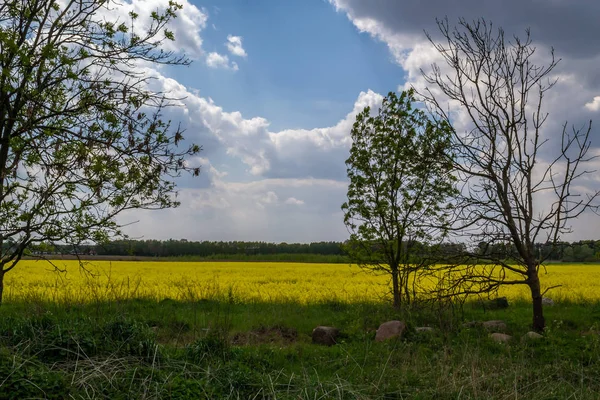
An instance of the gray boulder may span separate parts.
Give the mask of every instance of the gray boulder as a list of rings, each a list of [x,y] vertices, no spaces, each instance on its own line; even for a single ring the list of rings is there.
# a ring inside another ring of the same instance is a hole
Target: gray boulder
[[[500,333],[493,333],[488,336],[495,342],[500,343],[507,343],[511,341],[512,340],[512,336],[506,334]]]
[[[553,306],[555,305],[554,301],[550,298],[544,297],[542,297],[542,305],[545,306]]]
[[[522,342],[536,340],[543,339],[544,337],[544,336],[538,333],[531,331],[529,332],[527,332],[521,339]]]
[[[337,343],[337,338],[340,332],[338,328],[326,326],[318,326],[313,329],[312,336],[312,342],[315,344],[331,346]]]
[[[505,332],[507,329],[506,323],[504,321],[498,320],[489,320],[491,321],[486,321],[482,323],[482,325],[487,331],[492,332]]]
[[[404,322],[395,320],[382,323],[377,330],[375,339],[378,343],[392,338],[401,338],[403,333],[406,329],[406,325]]]
[[[462,324],[463,329],[464,328],[475,328],[480,326],[483,324],[479,321],[469,321]]]
[[[416,326],[415,331],[419,333],[426,332],[433,332],[434,328],[430,327],[417,327]]]

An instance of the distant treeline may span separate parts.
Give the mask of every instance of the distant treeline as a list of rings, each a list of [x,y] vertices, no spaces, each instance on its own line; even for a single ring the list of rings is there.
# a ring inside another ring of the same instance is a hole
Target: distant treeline
[[[240,242],[236,241],[228,242],[205,241],[199,242],[185,240],[166,240],[166,241],[152,240],[128,240],[116,241],[103,245],[95,246],[96,254],[101,255],[129,255],[159,257],[195,256],[204,257],[219,255],[225,256],[238,255],[264,255],[287,254],[344,255],[341,242],[319,242],[307,244],[296,243],[290,244],[285,243],[249,242]]]
[[[46,245],[36,246],[31,249],[32,253],[57,254],[70,254],[106,256],[126,256],[149,257],[165,259],[212,260],[269,261],[328,262],[349,262],[343,251],[341,242],[331,242],[297,243],[289,244],[285,243],[249,242],[234,241],[228,242],[175,240],[120,240],[98,245],[82,245],[77,247],[57,245]]]
[[[560,242],[555,246],[548,244],[543,244],[539,243],[535,244],[536,251],[540,259],[544,259],[550,261],[575,262],[600,262],[600,240],[583,240],[574,242]],[[488,245],[481,243],[478,248],[480,254],[490,254],[502,257],[503,255],[510,259],[510,255],[517,251],[514,246],[506,244],[498,244]]]
[[[29,251],[39,254],[65,254],[125,256],[151,257],[164,259],[215,260],[264,261],[332,262],[346,263],[350,261],[345,254],[343,242],[283,243],[253,242],[232,241],[228,242],[218,241],[171,240],[119,240],[100,245],[85,245],[74,248],[70,246],[45,244],[34,246]],[[550,261],[577,262],[600,262],[600,240],[585,240],[574,242],[561,242],[554,248],[548,244],[535,244],[540,257]],[[496,256],[509,258],[514,249],[509,245],[500,243],[488,245],[481,243],[474,252],[483,256]],[[464,244],[448,243],[437,247],[438,254],[456,254],[467,249]],[[422,252],[429,252],[428,246],[420,246]]]

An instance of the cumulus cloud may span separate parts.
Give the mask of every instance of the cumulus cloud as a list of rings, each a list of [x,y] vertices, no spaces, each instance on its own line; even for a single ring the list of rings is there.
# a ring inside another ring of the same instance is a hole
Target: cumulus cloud
[[[269,121],[261,117],[245,117],[239,112],[225,110],[211,99],[203,97],[197,92],[189,90],[174,79],[166,77],[155,71],[153,83],[157,85],[156,90],[168,92],[175,98],[181,99],[179,105],[189,132],[196,132],[196,137],[190,135],[189,139],[201,143],[205,140],[217,140],[229,156],[236,158],[246,165],[248,173],[256,177],[273,178],[315,178],[346,180],[345,161],[348,157],[351,144],[350,133],[357,114],[369,105],[374,112],[380,106],[383,96],[370,90],[360,93],[349,113],[336,124],[330,127],[318,128],[308,130],[296,129],[273,131],[269,129]]]
[[[256,204],[261,209],[268,205],[277,205],[279,200],[278,196],[272,191],[269,191],[263,195],[258,196]]]
[[[595,96],[591,102],[585,104],[585,106],[588,110],[592,111],[596,111],[600,110],[600,96]]]
[[[240,57],[245,57],[248,55],[247,54],[242,45],[242,37],[240,36],[236,36],[228,35],[226,44],[227,48],[231,54]]]
[[[179,53],[184,53],[192,58],[198,58],[203,54],[201,32],[206,26],[209,15],[187,0],[179,0],[177,3],[181,5],[182,9],[177,11],[177,17],[170,20],[166,28],[173,33],[176,41],[164,40],[161,46],[164,50]],[[101,9],[98,16],[109,21],[116,21],[121,22],[130,20],[129,14],[132,12],[138,15],[133,25],[133,32],[141,36],[145,33],[152,23],[151,13],[154,12],[163,13],[169,5],[169,0],[126,0],[118,5],[109,7],[111,9]]]
[[[236,71],[239,69],[237,63],[233,62],[230,63],[229,59],[227,55],[222,55],[216,52],[209,52],[206,58],[206,65],[211,68],[217,68],[230,69]]]
[[[185,188],[180,191],[178,198],[182,205],[177,209],[129,212],[120,216],[121,222],[130,224],[127,228],[127,233],[133,237],[158,238],[162,239],[175,238],[186,238],[196,240],[259,240],[277,242],[303,242],[337,240],[344,240],[347,236],[339,207],[346,193],[346,185],[342,182],[318,179],[262,179],[250,182],[227,182],[211,174],[207,167],[207,174],[212,182],[209,188]],[[302,195],[306,200],[298,200],[295,196]]]
[[[293,197],[291,197],[285,200],[285,204],[291,205],[300,206],[304,204],[304,201],[302,200],[297,199]]]
[[[246,120],[239,112],[227,112],[210,102],[200,99],[200,103],[205,110],[203,123],[219,138],[230,154],[239,157],[247,166],[252,175],[276,178],[310,177],[336,179],[345,179],[346,173],[344,161],[348,156],[348,152],[351,145],[350,130],[357,114],[367,106],[375,108],[381,103],[382,96],[372,91],[360,93],[352,111],[334,126],[309,130],[296,129],[270,132],[268,120],[257,117]]]

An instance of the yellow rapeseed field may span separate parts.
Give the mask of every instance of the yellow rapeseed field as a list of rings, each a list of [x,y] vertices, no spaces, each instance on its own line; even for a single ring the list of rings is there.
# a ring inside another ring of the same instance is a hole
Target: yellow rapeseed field
[[[80,302],[150,298],[159,300],[169,298],[178,300],[223,299],[238,301],[295,301],[306,303],[332,300],[345,302],[366,301],[384,301],[388,286],[388,277],[364,273],[359,267],[340,264],[275,263],[241,262],[152,262],[96,261],[86,262],[84,271],[76,261],[52,261],[65,272],[58,272],[47,261],[23,261],[5,277],[5,300],[33,299],[60,302]],[[548,266],[546,271],[541,272],[542,287],[563,285],[549,293],[549,297],[560,298],[600,300],[600,265],[578,265],[559,264]],[[527,297],[527,288],[522,286],[511,286],[502,289],[499,294],[514,299]]]

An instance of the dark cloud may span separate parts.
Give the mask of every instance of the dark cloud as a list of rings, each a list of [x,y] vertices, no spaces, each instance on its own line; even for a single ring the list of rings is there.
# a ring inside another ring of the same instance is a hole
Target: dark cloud
[[[354,24],[360,25],[360,21],[371,21],[367,30],[372,34],[378,33],[378,38],[393,47],[400,45],[404,49],[411,49],[417,41],[424,41],[424,31],[430,33],[436,41],[441,35],[434,19],[447,17],[451,27],[456,25],[461,17],[469,22],[482,17],[498,28],[502,27],[507,37],[518,36],[522,38],[526,28],[530,28],[533,45],[538,48],[536,62],[547,65],[549,61],[549,48],[554,47],[556,58],[562,59],[553,72],[558,81],[555,87],[545,95],[544,103],[546,111],[550,114],[546,128],[550,135],[559,134],[563,125],[581,127],[590,120],[598,119],[599,110],[585,107],[600,94],[600,70],[597,66],[600,61],[600,25],[598,21],[600,14],[600,1],[580,0],[505,0],[501,1],[453,0],[432,0],[425,2],[417,0],[372,0],[331,0],[341,11],[346,12]],[[595,146],[599,146],[600,130],[594,129],[591,135]],[[418,66],[428,72],[430,64],[424,63]],[[404,40],[408,42],[398,44]]]
[[[526,28],[530,28],[535,41],[555,48],[560,55],[582,58],[587,58],[600,52],[600,26],[598,22],[600,15],[600,1],[586,0],[432,0],[425,1],[418,0],[334,0],[333,2],[348,12],[355,18],[371,18],[380,22],[387,28],[396,32],[408,34],[420,34],[425,30],[434,35],[438,34],[434,19],[447,17],[452,24],[460,18],[471,20],[482,18],[493,22],[496,26],[501,27],[509,34],[522,34]]]

